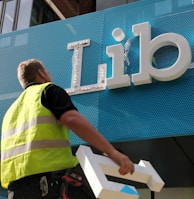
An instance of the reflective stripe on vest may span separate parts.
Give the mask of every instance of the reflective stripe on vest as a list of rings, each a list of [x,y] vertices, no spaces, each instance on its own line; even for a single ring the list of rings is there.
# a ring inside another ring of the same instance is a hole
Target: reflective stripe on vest
[[[25,130],[29,129],[29,128],[38,124],[50,123],[54,124],[58,124],[61,122],[58,120],[53,116],[40,116],[36,118],[34,118],[30,121],[25,123],[18,127],[8,130],[4,132],[3,131],[2,138],[3,139],[4,139],[10,136]]]
[[[24,145],[18,146],[10,149],[6,151],[1,153],[1,160],[5,160],[7,159],[23,153],[24,153],[33,149],[37,149],[52,148],[59,148],[70,147],[70,143],[68,141],[62,140],[42,140],[40,141],[36,141],[30,142]]]

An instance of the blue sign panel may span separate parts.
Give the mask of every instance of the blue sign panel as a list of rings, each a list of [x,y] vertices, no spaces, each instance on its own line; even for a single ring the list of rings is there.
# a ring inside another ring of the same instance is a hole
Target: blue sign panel
[[[190,20],[194,18],[194,5],[189,1],[144,1],[125,5],[101,11],[46,24],[19,31],[14,32],[0,36],[0,55],[1,59],[0,76],[0,122],[5,112],[10,105],[22,91],[16,76],[16,70],[19,63],[25,59],[34,58],[41,60],[52,76],[53,82],[68,90],[73,88],[74,75],[73,74],[75,62],[79,68],[79,79],[78,86],[83,87],[83,92],[70,93],[73,101],[81,113],[111,142],[120,141],[157,138],[175,136],[190,135],[194,133],[194,107],[193,103],[194,97],[194,70],[193,66],[194,48],[194,28]],[[72,144],[77,145],[84,142],[72,133]],[[90,92],[90,85],[98,85],[102,83],[104,87]],[[173,74],[183,66],[187,68],[183,72],[179,71],[179,76]],[[124,73],[112,84],[110,79],[118,76],[120,72]],[[142,81],[135,81],[135,74],[139,74],[143,79]],[[105,77],[102,82],[98,82],[99,78],[104,75]],[[146,83],[143,74],[147,74],[148,78]],[[101,71],[98,69],[99,65],[105,68]],[[181,45],[187,46],[183,52]],[[151,65],[147,66],[149,59]]]

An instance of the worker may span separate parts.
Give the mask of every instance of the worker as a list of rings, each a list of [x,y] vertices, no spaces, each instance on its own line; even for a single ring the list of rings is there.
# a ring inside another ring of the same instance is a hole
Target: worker
[[[2,124],[1,147],[1,181],[2,187],[8,189],[8,199],[38,199],[42,198],[49,199],[55,199],[59,198],[61,186],[61,177],[67,169],[76,167],[79,163],[77,158],[73,154],[69,138],[69,129],[86,142],[109,157],[119,165],[119,171],[121,175],[134,172],[134,164],[129,157],[115,149],[112,144],[107,141],[90,123],[87,119],[80,114],[67,93],[64,89],[54,84],[50,75],[41,61],[36,59],[30,59],[20,62],[17,69],[17,75],[19,82],[24,90],[6,112]]]

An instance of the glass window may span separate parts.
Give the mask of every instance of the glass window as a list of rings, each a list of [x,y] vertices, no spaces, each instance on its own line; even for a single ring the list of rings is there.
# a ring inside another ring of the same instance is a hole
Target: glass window
[[[2,9],[2,1],[0,1],[0,15],[1,17]]]
[[[42,14],[42,7],[41,2],[37,1],[35,1],[33,5],[32,11],[31,22],[30,26],[32,26],[37,25],[41,23],[41,20],[42,16],[41,18]]]
[[[6,3],[5,14],[3,23],[2,32],[3,33],[11,32],[12,30],[14,20],[15,8],[16,4],[16,0],[8,0],[10,1],[6,1]]]
[[[59,18],[50,7],[51,6],[47,5],[48,4],[40,0],[35,0],[33,5],[32,12],[31,21],[30,26],[39,25],[37,24],[42,24],[54,21],[59,20]]]
[[[3,10],[3,4],[1,0],[0,2],[0,33],[1,35],[2,26],[3,15],[2,17]]]
[[[20,5],[18,20],[17,26],[17,30],[24,29],[24,28],[28,28],[30,25],[31,13],[33,2],[33,0],[21,0]]]
[[[59,18],[53,11],[50,7],[46,6],[45,7],[43,14],[42,23],[45,23],[54,21],[59,20]]]

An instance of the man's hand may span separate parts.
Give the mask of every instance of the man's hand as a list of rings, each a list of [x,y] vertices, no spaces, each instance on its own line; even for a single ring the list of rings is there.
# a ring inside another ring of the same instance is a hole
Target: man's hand
[[[119,173],[122,175],[124,175],[128,173],[133,174],[134,170],[134,165],[132,161],[128,158],[129,157],[120,152],[116,150],[115,150],[110,154],[107,155],[120,166]]]

